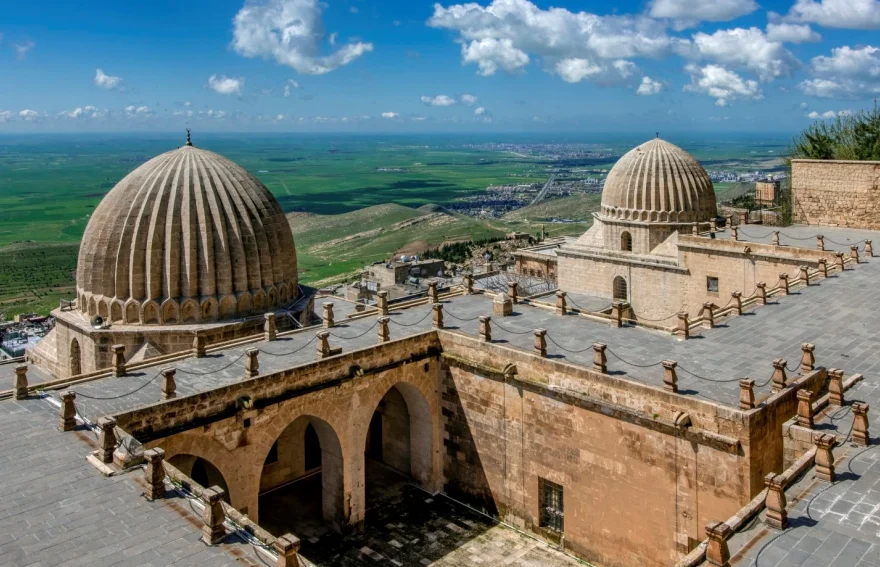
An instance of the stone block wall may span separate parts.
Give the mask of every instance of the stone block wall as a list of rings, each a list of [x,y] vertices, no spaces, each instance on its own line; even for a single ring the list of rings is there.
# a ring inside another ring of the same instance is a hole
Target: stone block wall
[[[792,160],[792,178],[793,222],[797,223],[858,228],[875,230],[880,229],[880,161],[799,160]]]

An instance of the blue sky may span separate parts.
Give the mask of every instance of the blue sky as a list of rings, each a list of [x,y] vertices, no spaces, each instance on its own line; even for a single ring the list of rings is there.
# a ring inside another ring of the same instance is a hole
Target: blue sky
[[[880,90],[880,0],[795,0],[758,2],[751,0],[654,0],[638,2],[483,0],[473,3],[412,1],[210,0],[121,2],[32,0],[7,4],[0,29],[0,132],[167,131],[188,126],[207,131],[575,131],[701,130],[792,131],[823,117],[870,107]]]

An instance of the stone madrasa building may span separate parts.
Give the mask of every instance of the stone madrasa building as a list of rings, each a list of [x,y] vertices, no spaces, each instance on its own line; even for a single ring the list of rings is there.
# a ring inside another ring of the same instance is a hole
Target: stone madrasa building
[[[846,227],[798,225],[780,229],[717,219],[712,184],[695,158],[657,138],[628,152],[611,171],[594,225],[585,235],[526,251],[517,268],[555,274],[559,289],[532,294],[522,274],[501,289],[492,287],[504,274],[482,279],[465,277],[449,292],[392,303],[385,294],[364,310],[339,297],[312,312],[310,291],[298,285],[293,237],[277,203],[257,180],[227,159],[188,145],[147,162],[119,183],[96,210],[83,239],[74,308],[56,311],[57,329],[24,358],[0,366],[0,457],[0,565],[23,565],[576,565],[583,560],[606,567],[768,565],[880,565],[878,460],[867,414],[878,395],[880,288],[872,248],[873,233],[850,216]],[[836,189],[816,186],[795,170],[812,214],[821,198],[841,202]],[[871,192],[870,173],[864,185],[847,184],[846,193]]]

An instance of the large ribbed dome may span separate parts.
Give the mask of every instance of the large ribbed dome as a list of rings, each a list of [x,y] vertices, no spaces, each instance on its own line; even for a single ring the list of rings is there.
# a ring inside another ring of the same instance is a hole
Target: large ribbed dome
[[[220,155],[196,148],[188,143],[184,146],[151,159],[125,177],[105,196],[92,215],[81,243],[77,272],[78,306],[82,311],[110,318],[113,322],[162,324],[206,322],[259,313],[288,303],[297,296],[297,260],[292,234],[282,209],[266,187],[246,170]]]
[[[680,148],[657,137],[635,148],[620,158],[608,174],[602,195],[601,213],[605,218],[654,222],[705,222],[716,216],[717,210],[713,185],[707,173],[695,158]]]

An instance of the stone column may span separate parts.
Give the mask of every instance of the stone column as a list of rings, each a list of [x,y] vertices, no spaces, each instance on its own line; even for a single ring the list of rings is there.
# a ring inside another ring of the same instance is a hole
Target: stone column
[[[854,245],[852,246],[851,247],[851,252],[850,256],[852,260],[853,259],[856,264],[859,262],[859,255],[858,246]]]
[[[765,501],[766,512],[765,523],[771,527],[780,530],[786,529],[788,525],[787,513],[786,509],[787,503],[784,488],[785,476],[774,473],[768,473],[765,477],[765,486],[767,490]]]
[[[680,312],[677,314],[678,320],[678,330],[680,335],[685,339],[689,339],[689,328],[688,313],[684,312]]]
[[[508,282],[508,294],[511,300],[514,305],[518,304],[518,282]]]
[[[869,427],[868,417],[869,405],[863,402],[855,402],[852,406],[852,411],[854,418],[852,437],[853,442],[857,445],[862,446],[866,446],[870,444]]]
[[[845,271],[845,265],[844,256],[843,252],[837,252],[835,253],[836,257],[836,263],[838,267],[841,271]]]
[[[437,289],[437,282],[429,282],[428,285],[427,296],[429,304],[438,303],[439,301],[439,295]]]
[[[160,448],[155,448],[144,451],[144,458],[147,464],[144,470],[144,477],[147,486],[144,494],[148,501],[152,501],[163,497],[165,493],[165,471],[163,462],[165,458],[165,451]]]
[[[783,294],[787,296],[790,292],[789,287],[789,275],[786,273],[779,273],[780,283],[780,289],[782,290]]]
[[[742,315],[742,293],[738,291],[735,291],[731,293],[732,298],[732,302],[737,315]]]
[[[663,380],[664,384],[664,390],[676,393],[678,392],[676,367],[677,367],[677,362],[668,360],[663,360],[662,364],[664,368],[664,376]]]
[[[733,227],[733,216],[728,214],[725,218],[725,223],[726,227],[731,228]]]
[[[103,463],[113,463],[113,453],[117,444],[117,439],[115,431],[116,421],[113,417],[102,417],[98,419],[97,424],[100,429],[98,444],[99,445],[98,456]]]
[[[802,375],[814,370],[815,366],[815,359],[814,355],[815,345],[808,343],[804,343],[801,345],[802,355],[800,366],[800,371]]]
[[[15,372],[13,398],[16,400],[22,400],[28,398],[28,384],[27,373],[28,367],[24,364],[15,366],[14,370]]]
[[[716,232],[718,230],[717,225],[717,219],[718,218],[714,217],[710,219],[710,229],[712,232]]]
[[[566,315],[567,311],[566,292],[562,291],[556,291],[556,315]]]
[[[378,312],[381,317],[387,316],[389,311],[388,306],[388,292],[384,290],[377,293],[377,306]]]
[[[608,346],[602,343],[596,343],[592,345],[594,350],[593,366],[593,370],[606,374],[607,374],[607,358],[605,353]]]
[[[772,384],[772,391],[775,393],[780,391],[786,387],[787,382],[786,369],[787,361],[784,359],[777,359],[772,362],[774,370],[771,378]]]
[[[463,283],[465,291],[467,295],[473,294],[473,276],[470,274],[465,274],[463,277]]]
[[[333,313],[334,303],[332,302],[323,302],[323,316],[322,327],[326,329],[334,327],[334,311]]]
[[[203,331],[194,331],[193,348],[193,355],[197,358],[203,358],[206,356],[207,338],[207,334]]]
[[[245,372],[244,374],[245,378],[252,378],[259,375],[259,363],[258,359],[259,349],[251,348],[245,351],[246,358],[245,363]]]
[[[176,368],[166,368],[161,371],[162,378],[161,391],[161,400],[167,400],[176,398],[176,383],[175,378],[176,372]]]
[[[693,223],[692,225],[692,229],[691,234],[695,236],[698,236],[699,234],[698,224],[697,223]]]
[[[816,248],[821,251],[825,251],[824,240],[824,236],[822,235],[817,235],[816,238]]]
[[[623,316],[624,304],[619,301],[613,301],[612,304],[612,310],[611,314],[612,320],[612,326],[619,328],[623,326]]]
[[[776,246],[780,246],[780,236],[779,231],[773,231],[772,234],[772,245]]]
[[[762,282],[758,282],[756,285],[756,292],[758,303],[761,305],[767,305],[766,283]]]
[[[125,345],[117,344],[111,346],[112,354],[112,365],[115,377],[124,377],[126,374],[125,355],[124,357],[125,349]]]
[[[797,411],[797,424],[802,427],[813,429],[814,425],[814,419],[812,406],[813,396],[812,392],[808,389],[802,388],[797,391],[797,398],[798,402]]]
[[[269,341],[275,341],[277,338],[276,313],[264,313],[264,340]]]
[[[828,369],[828,377],[829,405],[834,406],[843,406],[844,402],[843,374],[843,370],[837,369]]]
[[[870,240],[865,240],[865,248],[864,252],[866,257],[873,257],[872,241]]]
[[[703,328],[710,329],[714,328],[714,311],[713,313],[714,306],[711,302],[703,303],[703,308],[702,312],[703,322],[702,324]]]
[[[740,224],[744,225],[748,224],[749,219],[748,214],[747,212],[740,212]]]
[[[836,443],[836,439],[834,434],[816,434],[814,438],[814,442],[817,448],[815,460],[815,477],[828,482],[835,482],[835,464],[833,452],[833,448]]]
[[[331,348],[329,342],[329,331],[322,331],[316,334],[317,340],[318,340],[316,350],[318,359],[326,358],[330,356]]]
[[[705,530],[708,538],[708,545],[706,551],[706,559],[711,566],[718,567],[730,567],[730,555],[728,543],[728,539],[732,536],[733,531],[728,524],[721,522],[712,522],[706,526]]]
[[[810,279],[809,270],[806,265],[802,265],[799,269],[800,269],[800,279],[806,286],[810,286]]]
[[[755,408],[755,400],[754,391],[755,381],[747,378],[739,381],[740,391],[739,406],[741,410],[750,410]]]
[[[378,318],[378,343],[381,344],[390,341],[390,334],[389,325],[390,317],[386,316]]]
[[[534,329],[534,353],[542,357],[547,357],[547,344],[546,339],[547,329]]]
[[[74,391],[70,390],[61,395],[62,404],[60,410],[60,416],[59,431],[72,431],[76,426],[75,416],[76,414],[75,402],[76,395]]]
[[[300,546],[300,540],[293,534],[287,533],[275,539],[273,546],[277,556],[275,567],[300,567],[301,564],[298,558],[298,554]]]
[[[821,258],[817,261],[818,265],[818,269],[820,273],[823,278],[827,278],[828,276],[827,260],[825,258]]]
[[[224,492],[222,488],[218,486],[214,486],[206,489],[202,494],[201,499],[204,506],[202,514],[203,525],[202,530],[202,541],[209,545],[217,545],[225,538],[226,534],[223,525],[225,518],[225,514],[222,504],[222,499]]]
[[[490,326],[491,318],[488,316],[479,316],[479,335],[480,339],[486,342],[491,342],[491,324]]]
[[[738,239],[738,228],[736,227],[732,227],[731,230],[732,239],[735,241],[739,240]]]
[[[434,303],[432,306],[433,315],[432,313],[432,324],[433,328],[438,329],[444,329],[443,304],[441,303]]]

